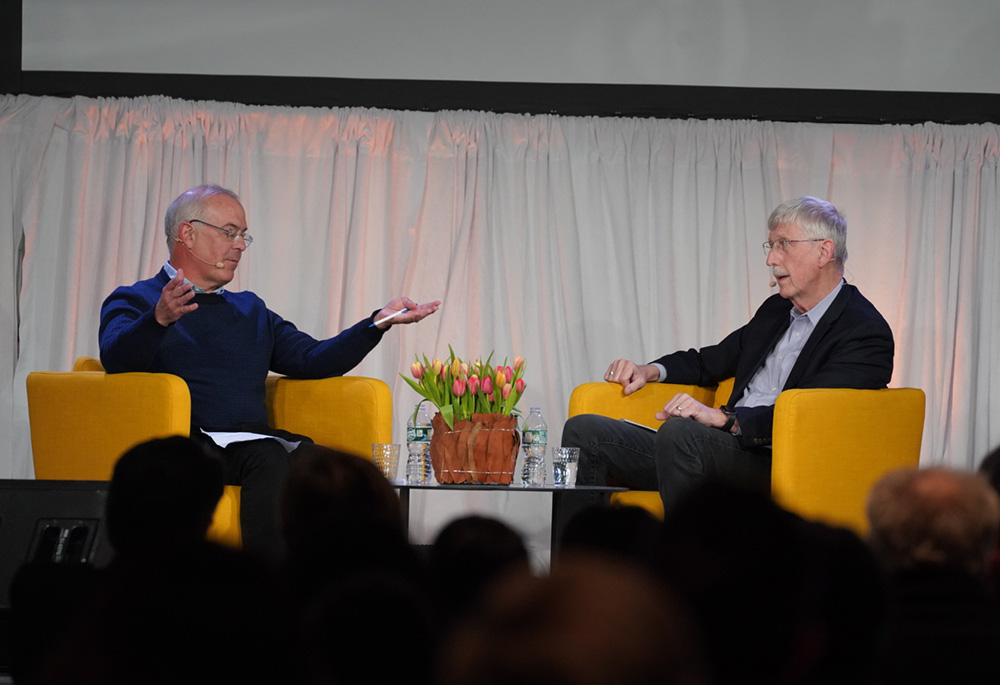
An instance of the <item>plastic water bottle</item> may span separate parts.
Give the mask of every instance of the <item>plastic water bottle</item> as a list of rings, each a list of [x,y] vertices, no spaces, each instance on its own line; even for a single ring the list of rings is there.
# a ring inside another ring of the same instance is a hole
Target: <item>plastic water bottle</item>
[[[545,483],[545,457],[547,446],[547,425],[538,407],[533,407],[524,421],[524,426],[522,432],[522,448],[524,455],[521,484],[528,487],[543,487]]]
[[[406,465],[406,482],[410,485],[425,485],[429,483],[431,472],[430,449],[430,440],[432,432],[431,420],[424,405],[425,399],[417,404],[414,411],[410,416],[407,422],[407,445],[408,453]]]

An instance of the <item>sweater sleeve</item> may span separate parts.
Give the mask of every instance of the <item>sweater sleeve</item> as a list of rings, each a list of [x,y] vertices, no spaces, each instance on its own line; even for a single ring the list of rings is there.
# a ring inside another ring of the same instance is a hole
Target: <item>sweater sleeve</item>
[[[324,340],[316,340],[276,314],[268,310],[274,341],[271,363],[271,370],[294,378],[313,379],[344,375],[358,365],[363,359],[380,341],[384,332],[372,325],[373,317],[366,318],[334,337]]]
[[[169,328],[160,325],[154,318],[155,301],[151,302],[134,286],[118,288],[102,304],[99,334],[100,359],[107,372],[150,371],[157,351]]]

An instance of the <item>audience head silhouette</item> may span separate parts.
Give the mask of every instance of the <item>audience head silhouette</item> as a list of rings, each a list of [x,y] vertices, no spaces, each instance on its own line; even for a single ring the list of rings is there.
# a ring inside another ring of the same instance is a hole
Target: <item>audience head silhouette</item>
[[[440,682],[446,685],[488,685],[525,684],[594,685],[619,682],[640,685],[697,684],[707,682],[694,631],[683,607],[662,584],[633,565],[606,557],[566,555],[547,577],[536,577],[523,568],[505,575],[487,594],[482,605],[453,631],[441,651]]]
[[[287,544],[291,547],[311,544],[318,522],[341,517],[362,518],[379,522],[398,531],[404,531],[401,507],[395,491],[375,465],[366,459],[334,450],[323,446],[306,444],[301,447],[299,456],[294,460],[286,477],[281,497],[280,528]]]
[[[989,454],[982,461],[979,468],[979,472],[985,476],[989,481],[994,490],[1000,493],[1000,447],[998,447]]]
[[[645,564],[652,564],[655,551],[658,547],[663,524],[644,508],[630,506],[607,506],[599,505],[581,509],[568,523],[560,539],[559,555],[578,552],[606,554],[611,556]]]
[[[978,474],[936,467],[923,469],[902,469],[891,472],[877,482],[870,493],[867,505],[867,513],[871,525],[869,540],[876,552],[892,570],[910,568],[923,563],[959,568],[972,575],[981,577],[996,546],[998,527],[1000,523],[1000,500],[985,478]]]
[[[520,535],[503,521],[483,516],[472,515],[455,519],[443,528],[435,538],[428,557],[429,573],[436,595],[442,604],[441,610],[451,618],[461,615],[478,602],[482,593],[499,575],[515,566],[528,567],[528,553]]]
[[[109,539],[118,553],[145,547],[160,547],[191,543],[203,540],[224,487],[224,468],[222,462],[201,444],[187,437],[174,436],[148,441],[131,448],[116,463],[110,484],[106,506],[106,520]]]
[[[661,567],[667,581],[691,604],[701,630],[716,684],[758,682],[861,682],[869,676],[875,660],[875,638],[883,614],[884,594],[876,562],[859,538],[848,531],[810,523],[779,507],[768,495],[718,481],[707,481],[684,497],[664,523]]]
[[[288,549],[287,568],[288,590],[298,613],[302,642],[307,652],[305,664],[315,683],[407,682],[429,683],[438,632],[421,561],[409,545],[398,495],[376,466],[366,459],[315,445],[304,445],[289,469],[281,496],[279,523]],[[388,650],[406,644],[406,658],[386,657]]]
[[[365,459],[318,445],[302,445],[299,456],[290,465],[280,498],[279,525],[288,553],[288,567],[294,589],[301,601],[306,600],[333,582],[359,574],[378,572],[395,573],[423,583],[423,573],[419,559],[409,544],[398,497],[393,488],[373,463]]]

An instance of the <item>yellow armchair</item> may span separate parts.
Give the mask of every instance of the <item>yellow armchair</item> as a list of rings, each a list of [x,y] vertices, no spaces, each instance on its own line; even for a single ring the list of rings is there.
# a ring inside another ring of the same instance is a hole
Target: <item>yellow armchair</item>
[[[772,495],[779,504],[802,516],[850,528],[862,535],[867,532],[865,504],[870,489],[882,475],[897,468],[918,466],[925,415],[925,393],[912,387],[874,390],[844,389],[793,389],[782,392],[776,401],[772,434]]]
[[[175,375],[154,373],[106,374],[98,360],[82,356],[75,362],[73,372],[31,372],[27,379],[29,418],[36,479],[109,481],[116,459],[133,446],[152,438],[190,434],[190,394],[184,381]],[[280,377],[268,378],[268,411],[273,427],[310,436],[315,442],[370,459],[370,443],[392,441],[392,405],[390,388],[382,380],[360,377],[345,377],[317,380],[296,380]],[[227,486],[218,504],[208,538],[237,547],[242,543],[239,522],[240,487]]]
[[[871,390],[839,389],[798,389],[781,392],[775,406],[772,452],[772,495],[778,503],[801,516],[851,528],[861,534],[867,530],[863,504],[872,485],[881,475],[895,468],[918,465],[923,428],[925,396],[918,388]],[[729,399],[733,382],[730,378],[715,389],[673,384],[650,384],[626,398],[618,384],[589,383],[578,386],[571,395],[568,416],[589,413],[629,419],[656,428],[660,423],[653,416],[676,392],[687,392],[706,405],[719,406]],[[612,502],[642,506],[662,518],[664,512],[658,492],[631,491],[612,496]]]

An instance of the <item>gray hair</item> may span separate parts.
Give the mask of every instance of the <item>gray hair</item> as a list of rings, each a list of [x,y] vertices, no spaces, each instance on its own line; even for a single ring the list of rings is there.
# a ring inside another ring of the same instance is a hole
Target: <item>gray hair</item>
[[[830,203],[812,196],[805,196],[787,201],[777,206],[770,215],[768,222],[769,232],[784,224],[796,223],[811,239],[828,239],[834,242],[834,259],[842,273],[847,259],[846,231],[847,227],[845,217]]]
[[[166,212],[164,226],[168,249],[172,247],[177,238],[180,224],[193,218],[197,218],[203,213],[206,200],[212,197],[221,195],[229,197],[240,203],[240,199],[235,192],[214,184],[206,184],[189,189],[172,201]]]
[[[922,469],[911,468],[892,471],[879,480],[871,490],[867,504],[867,513],[871,526],[869,541],[874,549],[892,569],[902,569],[925,563],[957,568],[980,577],[986,572],[988,560],[997,543],[997,534],[1000,527],[1000,499],[984,477],[979,474],[938,467]]]

